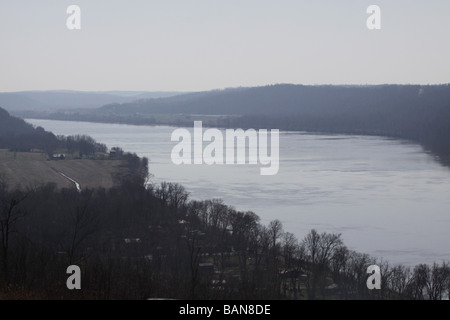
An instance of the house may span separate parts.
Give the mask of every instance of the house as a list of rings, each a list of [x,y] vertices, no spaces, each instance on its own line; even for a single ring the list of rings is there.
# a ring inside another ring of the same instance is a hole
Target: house
[[[123,150],[121,148],[117,147],[113,147],[113,149],[112,147],[109,153],[109,157],[112,158],[118,158],[122,157],[123,153]]]
[[[52,160],[65,160],[66,157],[65,154],[53,154],[51,157]]]

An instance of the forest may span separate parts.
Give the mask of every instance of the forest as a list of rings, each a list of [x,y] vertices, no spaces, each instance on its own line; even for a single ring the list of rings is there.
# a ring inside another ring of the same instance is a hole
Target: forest
[[[267,225],[262,224],[256,213],[239,211],[217,199],[200,201],[190,200],[188,192],[180,184],[168,183],[144,186],[128,181],[121,186],[108,189],[85,189],[81,193],[73,189],[57,189],[50,184],[22,191],[8,189],[6,181],[0,179],[0,236],[0,299],[164,299],[209,300],[232,299],[281,299],[285,300],[344,299],[419,299],[440,300],[448,296],[450,288],[450,268],[447,262],[430,265],[421,264],[411,268],[399,265],[394,266],[383,260],[350,250],[344,244],[340,234],[321,233],[313,229],[299,241],[293,234],[284,231],[281,221],[275,219]],[[367,267],[375,264],[381,267],[381,290],[368,290],[367,285]],[[68,290],[66,268],[75,264],[81,268],[81,290]]]

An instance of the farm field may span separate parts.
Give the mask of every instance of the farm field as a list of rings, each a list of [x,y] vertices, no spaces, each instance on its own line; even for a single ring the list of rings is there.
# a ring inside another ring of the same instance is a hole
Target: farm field
[[[122,160],[102,160],[80,159],[54,160],[49,160],[45,154],[40,153],[10,152],[7,150],[0,150],[0,175],[7,183],[11,187],[18,187],[23,188],[32,187],[47,183],[55,183],[58,188],[75,188],[75,184],[60,173],[62,173],[79,183],[82,189],[100,187],[110,188],[119,183],[119,177],[126,173],[127,169]]]

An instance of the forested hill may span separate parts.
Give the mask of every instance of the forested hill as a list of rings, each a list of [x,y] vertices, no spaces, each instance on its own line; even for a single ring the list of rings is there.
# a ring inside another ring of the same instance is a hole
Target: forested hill
[[[22,113],[26,114],[26,111],[47,111],[47,112],[60,110],[75,109],[87,109],[98,108],[106,104],[115,103],[124,103],[133,101],[139,99],[144,99],[162,97],[167,97],[179,94],[178,92],[151,92],[129,91],[115,91],[99,92],[77,91],[58,90],[54,91],[33,91],[11,92],[0,92],[0,106],[14,114]]]
[[[35,130],[32,125],[27,123],[23,120],[15,117],[10,116],[10,114],[4,109],[0,108],[0,136],[4,136],[8,134],[29,134],[34,132]]]
[[[35,128],[30,124],[26,122],[22,119],[11,116],[6,110],[0,108],[0,149],[10,149],[18,151],[21,151],[33,149],[39,149],[46,150],[53,149],[58,142],[57,138],[53,133],[45,131],[42,127]]]
[[[299,115],[318,116],[351,115],[368,116],[378,114],[384,114],[388,116],[400,112],[408,114],[415,112],[440,111],[444,107],[448,108],[450,101],[450,85],[430,86],[407,85],[353,86],[314,86],[292,85],[274,85],[263,87],[231,89],[186,94],[167,98],[140,100],[130,103],[105,105],[101,110],[118,114],[158,114],[162,113],[171,114],[183,113],[188,114],[223,115]]]

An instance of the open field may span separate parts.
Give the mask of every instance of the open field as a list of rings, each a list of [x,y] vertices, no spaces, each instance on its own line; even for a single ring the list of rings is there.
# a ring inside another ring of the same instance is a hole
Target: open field
[[[117,177],[125,173],[128,169],[122,166],[124,162],[120,160],[96,160],[84,159],[62,160],[51,160],[50,162],[45,154],[37,153],[23,153],[19,152],[15,154],[6,150],[0,150],[0,175],[5,178],[9,186],[14,187],[19,186],[22,188],[39,185],[43,183],[54,183],[60,188],[75,188],[75,184],[64,177],[59,173],[62,173],[76,181],[81,185],[81,188],[89,188],[102,187],[109,188],[118,183]]]

